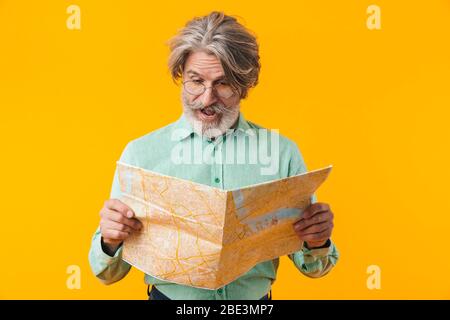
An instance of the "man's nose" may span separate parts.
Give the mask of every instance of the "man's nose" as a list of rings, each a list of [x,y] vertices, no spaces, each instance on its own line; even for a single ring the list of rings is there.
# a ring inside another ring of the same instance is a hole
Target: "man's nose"
[[[202,103],[204,107],[210,106],[211,105],[217,102],[217,98],[214,92],[212,87],[206,89],[201,98]]]

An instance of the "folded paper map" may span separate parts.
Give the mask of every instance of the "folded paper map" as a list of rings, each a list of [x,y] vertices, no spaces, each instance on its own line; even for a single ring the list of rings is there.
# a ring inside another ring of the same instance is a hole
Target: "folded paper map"
[[[304,209],[311,204],[311,197],[316,190],[326,179],[331,170],[331,166],[290,177],[232,190],[224,190],[182,179],[168,176],[122,163],[117,164],[123,202],[131,207],[144,226],[141,231],[134,233],[124,242],[122,258],[135,267],[156,278],[171,282],[200,288],[217,289],[233,281],[259,263],[298,251],[302,248],[302,243],[294,231],[292,224],[300,218]]]

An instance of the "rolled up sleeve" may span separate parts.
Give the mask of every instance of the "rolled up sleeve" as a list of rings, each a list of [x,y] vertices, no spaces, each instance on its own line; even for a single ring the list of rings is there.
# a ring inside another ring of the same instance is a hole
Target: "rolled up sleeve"
[[[297,269],[305,275],[311,278],[318,278],[322,277],[331,271],[331,270],[336,264],[339,258],[339,251],[333,242],[330,239],[329,246],[324,248],[309,249],[304,243],[301,250],[288,256],[294,263]],[[307,168],[303,159],[303,157],[299,149],[296,144],[292,142],[290,159],[289,164],[289,176],[291,176],[307,172]],[[314,193],[311,197],[311,203],[317,203],[317,198]]]
[[[101,240],[101,235],[99,227],[93,236],[89,256],[89,262],[92,270],[94,274],[102,283],[107,284],[111,284],[120,280],[127,275],[131,268],[131,265],[126,262],[122,259],[122,245],[115,253],[113,257],[104,252],[102,247]]]
[[[330,243],[329,247],[325,248],[309,249],[304,244],[302,250],[296,252],[288,256],[294,263],[297,269],[303,274],[311,278],[319,278],[324,276],[331,271],[331,270],[336,264],[339,258],[339,253],[336,246],[330,239]]]
[[[132,266],[123,260],[122,259],[122,247],[121,245],[112,257],[103,251],[100,228],[98,227],[93,236],[91,242],[91,246],[89,252],[89,261],[91,269],[95,276],[104,284],[111,284],[120,280],[127,275]],[[116,168],[114,175],[110,196],[110,198],[118,199],[121,195],[117,169]],[[129,143],[124,150],[120,158],[120,161],[133,165],[135,165],[135,161],[133,161],[133,154],[131,150],[131,143]]]

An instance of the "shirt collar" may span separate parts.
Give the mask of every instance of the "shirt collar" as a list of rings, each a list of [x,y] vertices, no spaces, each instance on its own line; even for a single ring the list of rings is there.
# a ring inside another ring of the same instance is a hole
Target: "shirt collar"
[[[188,121],[183,113],[180,117],[174,124],[172,132],[172,139],[180,141],[194,134],[196,134],[193,129],[191,125]],[[244,117],[242,113],[243,112],[239,112],[239,116],[237,124],[235,128],[236,131],[240,131],[247,135],[252,133],[247,129],[251,129],[251,127]]]

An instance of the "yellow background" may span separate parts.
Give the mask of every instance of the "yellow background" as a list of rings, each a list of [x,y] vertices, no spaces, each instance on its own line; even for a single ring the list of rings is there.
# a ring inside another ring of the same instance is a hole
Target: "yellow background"
[[[337,267],[325,278],[312,280],[301,275],[287,258],[283,258],[273,292],[274,299],[337,299],[450,298],[450,259],[448,239],[450,220],[449,190],[450,24],[450,1],[194,1],[26,1],[0,0],[0,51],[1,227],[0,298],[48,299],[146,299],[142,272],[134,270],[122,281],[111,286],[104,286],[91,274],[87,258],[91,237],[99,221],[99,211],[109,194],[115,163],[127,142],[176,120],[180,114],[179,88],[172,83],[166,65],[168,50],[165,42],[191,18],[217,9],[242,17],[242,22],[258,35],[262,67],[260,83],[241,105],[247,119],[269,128],[275,128],[298,143],[310,170],[333,163],[335,169],[318,193],[318,201],[329,202],[335,214],[334,239],[342,255]],[[371,3],[381,7],[381,31],[366,28],[367,8]],[[68,30],[66,7],[75,3],[81,8],[81,30]],[[81,266],[81,290],[69,290],[66,286],[68,265]],[[381,269],[381,290],[369,290],[366,285],[368,265],[378,265]]]

